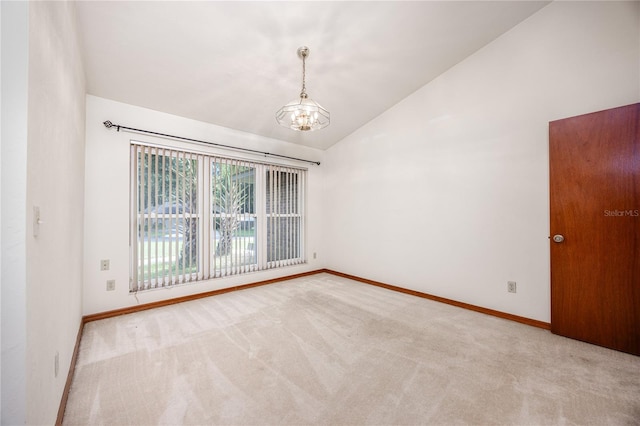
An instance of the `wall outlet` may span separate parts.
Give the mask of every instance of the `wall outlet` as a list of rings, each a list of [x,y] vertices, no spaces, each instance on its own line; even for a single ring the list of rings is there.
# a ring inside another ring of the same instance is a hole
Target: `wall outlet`
[[[59,353],[57,350],[54,359],[54,377],[57,377],[59,372]]]
[[[109,291],[114,291],[115,289],[115,280],[107,280],[106,285],[106,290]]]
[[[317,257],[317,253],[315,252],[313,252],[313,259],[316,259]]]
[[[516,281],[508,281],[507,284],[507,288],[508,292],[512,293],[516,293],[517,291]]]
[[[101,271],[105,271],[109,270],[110,266],[110,262],[109,259],[105,259],[100,261],[100,269]]]

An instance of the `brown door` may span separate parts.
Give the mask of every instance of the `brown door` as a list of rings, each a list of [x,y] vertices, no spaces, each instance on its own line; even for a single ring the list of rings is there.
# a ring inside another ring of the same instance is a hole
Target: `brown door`
[[[550,146],[551,312],[551,332],[640,356],[640,104],[627,106],[551,122],[549,130]]]

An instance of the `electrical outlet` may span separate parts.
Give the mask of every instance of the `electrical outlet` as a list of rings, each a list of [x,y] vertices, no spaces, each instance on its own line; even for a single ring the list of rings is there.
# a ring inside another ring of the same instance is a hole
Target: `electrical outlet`
[[[313,259],[316,259],[317,257],[317,255],[315,251],[313,254]]]
[[[109,270],[110,266],[110,262],[109,259],[105,259],[100,261],[100,269],[101,271],[105,271]]]
[[[507,288],[508,292],[512,293],[516,293],[517,291],[516,281],[508,281],[507,284]]]
[[[59,372],[59,353],[57,350],[54,359],[54,377],[57,377]]]
[[[106,290],[109,291],[114,291],[115,289],[115,280],[107,280],[106,285]]]

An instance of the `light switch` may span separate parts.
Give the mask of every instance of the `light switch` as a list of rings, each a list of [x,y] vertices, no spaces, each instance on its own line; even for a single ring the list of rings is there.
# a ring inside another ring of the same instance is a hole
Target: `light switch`
[[[38,237],[39,233],[39,227],[42,222],[40,216],[40,208],[37,206],[33,206],[33,235],[34,237]]]

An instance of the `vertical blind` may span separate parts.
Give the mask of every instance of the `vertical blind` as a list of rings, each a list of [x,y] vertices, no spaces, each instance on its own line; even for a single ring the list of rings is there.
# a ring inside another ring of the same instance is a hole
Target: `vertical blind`
[[[302,263],[306,261],[304,251],[304,217],[306,170],[289,167],[229,158],[137,143],[131,143],[131,292],[152,289]]]

